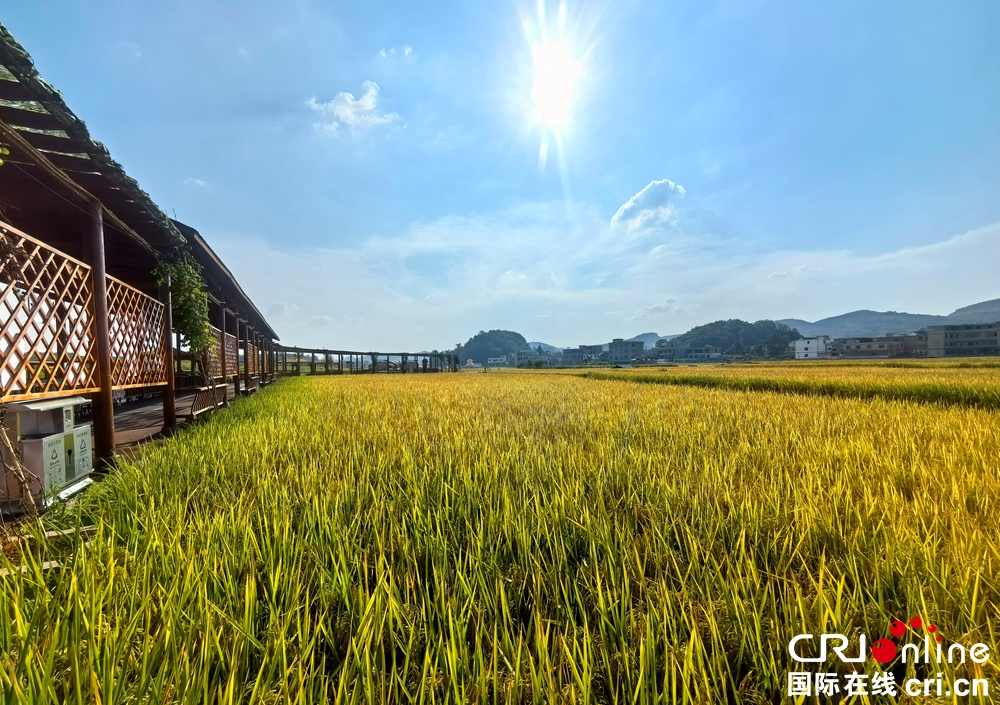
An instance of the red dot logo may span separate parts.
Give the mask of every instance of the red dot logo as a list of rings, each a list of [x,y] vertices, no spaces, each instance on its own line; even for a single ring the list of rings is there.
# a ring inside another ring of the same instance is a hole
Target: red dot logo
[[[872,647],[872,656],[878,663],[885,664],[890,662],[895,658],[897,650],[895,643],[891,640],[887,638],[883,638],[876,641]]]
[[[895,637],[901,637],[905,634],[906,630],[906,626],[903,622],[899,620],[895,620],[890,626],[890,633]]]
[[[918,616],[913,616],[910,620],[910,626],[914,629],[920,629],[923,623],[921,618]]]

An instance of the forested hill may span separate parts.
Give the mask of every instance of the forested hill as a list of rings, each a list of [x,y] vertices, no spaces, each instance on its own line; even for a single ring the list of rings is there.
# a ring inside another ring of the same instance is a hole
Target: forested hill
[[[517,332],[502,330],[493,330],[489,331],[481,331],[470,339],[463,345],[458,345],[455,351],[461,364],[465,364],[470,358],[476,363],[485,364],[488,358],[505,356],[510,353],[527,349],[529,345],[525,338]]]
[[[789,342],[803,337],[798,331],[781,323],[769,320],[763,320],[751,323],[738,319],[730,319],[717,321],[696,327],[672,340],[676,343],[690,343],[693,347],[708,345],[719,347],[723,353],[734,355],[776,356],[784,352]]]
[[[860,310],[827,318],[814,322],[797,319],[782,319],[778,321],[795,328],[806,336],[826,335],[835,338],[911,333],[931,325],[974,324],[990,323],[1000,320],[1000,299],[993,299],[957,309],[947,316],[886,311]]]

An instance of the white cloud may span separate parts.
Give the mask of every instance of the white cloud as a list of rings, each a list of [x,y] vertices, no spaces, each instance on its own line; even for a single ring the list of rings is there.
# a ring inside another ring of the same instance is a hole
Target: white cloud
[[[771,279],[786,278],[790,276],[806,276],[819,273],[824,270],[821,268],[804,265],[800,265],[790,270],[786,270],[778,272],[773,272],[767,275],[766,279]]]
[[[138,59],[142,58],[142,47],[137,43],[129,41],[118,41],[112,45],[114,51],[123,57],[127,57],[131,59]]]
[[[945,314],[958,307],[1000,296],[995,276],[996,251],[1000,251],[1000,223],[927,245],[877,254],[865,254],[842,250],[766,250],[749,242],[674,233],[662,249],[622,234],[608,225],[607,215],[582,203],[524,203],[506,210],[472,216],[452,216],[413,225],[400,232],[317,248],[289,248],[243,235],[205,235],[255,301],[287,301],[287,315],[268,317],[287,344],[345,349],[443,349],[485,328],[515,329],[533,340],[556,340],[571,345],[600,342],[641,332],[639,321],[663,320],[673,334],[716,319],[802,318],[813,320],[862,308]],[[336,281],[338,313],[330,314],[330,281]],[[364,312],[365,325],[350,325],[357,321],[343,312]],[[309,324],[322,315],[334,319],[328,325]]]
[[[675,202],[686,194],[682,186],[666,179],[651,182],[619,208],[611,220],[612,228],[624,224],[629,232],[653,226],[660,223],[669,222],[673,219]]]
[[[334,319],[327,315],[322,315],[318,316],[315,316],[309,319],[308,325],[314,327],[319,327],[328,326],[334,323]]]
[[[377,54],[381,59],[387,59],[396,55],[396,47],[381,48]],[[412,46],[405,45],[400,48],[400,53],[405,57],[409,57],[413,52]]]
[[[282,301],[270,303],[266,310],[268,316],[279,317],[285,316],[296,313],[299,308],[295,305],[290,305]]]
[[[669,298],[657,303],[643,307],[630,320],[637,320],[645,318],[656,317],[667,314],[678,313],[685,313],[691,310],[691,306],[678,304],[675,299]]]
[[[192,177],[184,178],[184,185],[191,186],[201,188],[208,188],[207,182],[201,179],[196,178]]]
[[[327,122],[317,125],[323,130],[335,132],[340,124],[359,129],[392,122],[399,118],[396,113],[379,113],[377,107],[379,88],[377,84],[371,81],[366,81],[362,84],[365,92],[356,99],[352,93],[340,92],[329,102],[319,102],[313,97],[306,102],[308,107],[326,118]]]
[[[243,47],[239,47],[238,52],[240,56],[244,59],[248,61],[252,61],[251,53]]]
[[[524,274],[516,272],[512,270],[508,270],[498,277],[497,281],[501,283],[515,283],[525,281],[528,277]]]

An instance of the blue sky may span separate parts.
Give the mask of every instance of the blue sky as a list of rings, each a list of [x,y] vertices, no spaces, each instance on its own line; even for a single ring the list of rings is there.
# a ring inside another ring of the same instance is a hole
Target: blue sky
[[[288,343],[365,348],[444,348],[483,329],[506,328],[559,345],[590,343],[651,330],[672,334],[717,318],[819,318],[861,308],[938,313],[1000,295],[1000,4],[992,2],[612,2],[566,2],[561,26],[559,5],[527,2],[384,3],[83,0],[0,1],[0,19],[33,56],[42,74],[163,209],[202,231]],[[565,123],[553,128],[537,110],[538,48],[558,44],[573,65]]]

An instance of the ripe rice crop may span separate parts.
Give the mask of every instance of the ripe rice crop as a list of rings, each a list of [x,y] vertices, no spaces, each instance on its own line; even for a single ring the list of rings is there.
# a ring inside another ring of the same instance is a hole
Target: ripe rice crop
[[[124,463],[71,507],[46,519],[53,526],[98,525],[95,538],[66,547],[44,542],[21,558],[25,569],[0,580],[0,691],[4,703],[83,702],[119,703],[520,702],[768,702],[781,699],[789,666],[787,640],[797,632],[883,635],[891,620],[919,612],[955,641],[996,643],[1000,533],[1000,435],[996,411],[900,401],[845,399],[583,379],[569,374],[351,376],[286,380]],[[993,661],[961,672],[995,680]],[[63,561],[62,570],[40,570],[45,560]]]
[[[798,362],[721,365],[702,364],[595,371],[588,371],[581,374],[596,379],[626,379],[637,382],[708,387],[735,390],[839,396],[865,399],[878,398],[955,404],[1000,410],[1000,368],[989,364],[989,360],[965,361],[932,361],[886,363]]]

